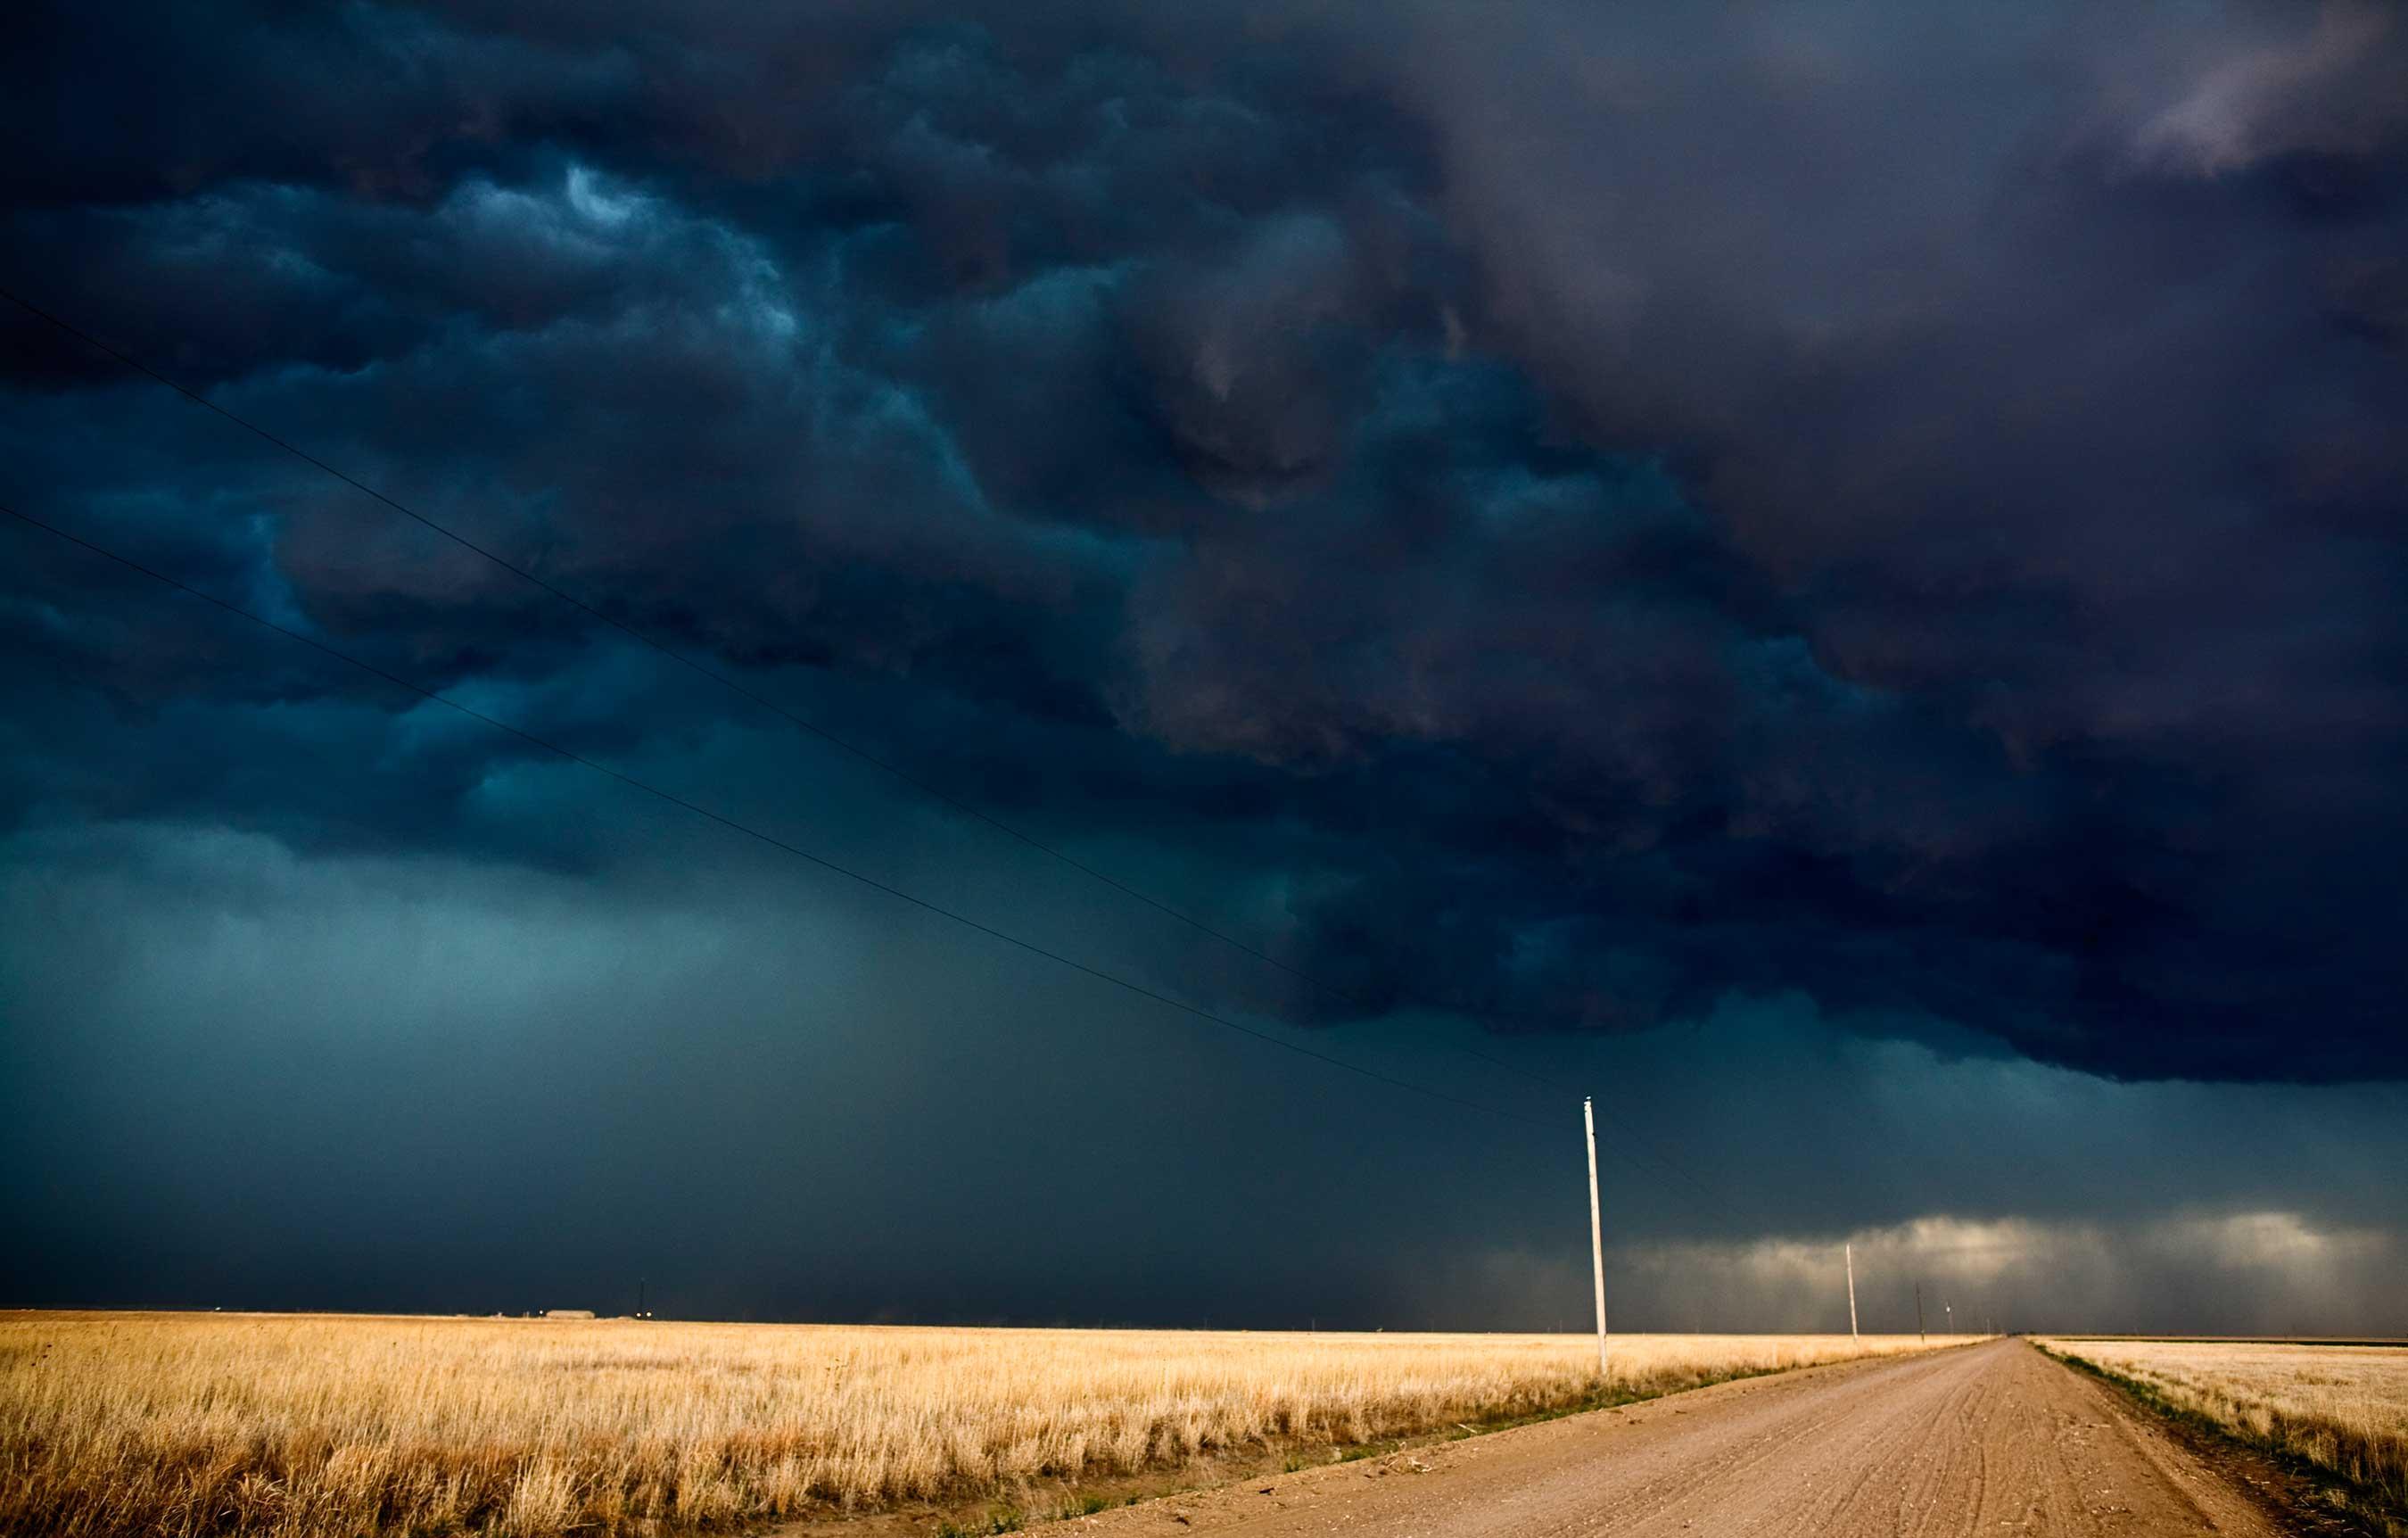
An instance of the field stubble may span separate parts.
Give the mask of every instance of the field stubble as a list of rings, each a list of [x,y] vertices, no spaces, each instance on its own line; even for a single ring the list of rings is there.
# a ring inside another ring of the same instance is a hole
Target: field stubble
[[[1353,1445],[1619,1401],[1740,1375],[1919,1347],[1914,1337],[1618,1335],[1612,1380],[1599,1386],[1589,1336],[1043,1330],[444,1319],[411,1317],[49,1314],[0,1317],[0,1531],[70,1535],[258,1533],[291,1538],[342,1534],[652,1532],[931,1502],[964,1502],[1182,1468],[1233,1451],[1327,1459]]]

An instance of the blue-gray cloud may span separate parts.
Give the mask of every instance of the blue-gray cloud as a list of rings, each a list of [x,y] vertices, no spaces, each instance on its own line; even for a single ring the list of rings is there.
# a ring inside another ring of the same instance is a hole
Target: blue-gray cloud
[[[965,798],[1066,840],[1114,846],[1134,881],[1242,850],[1196,898],[1345,998],[1227,967],[1165,968],[1210,997],[1304,1019],[1439,1009],[1520,1029],[1627,1029],[1702,1017],[1724,997],[1801,992],[1866,1030],[1977,1028],[2025,1056],[2116,1076],[2343,1081],[2408,1073],[2400,951],[2408,504],[2408,132],[2393,95],[2408,30],[2377,7],[2222,11],[2108,34],[2079,12],[1853,21],[1791,6],[1613,18],[1533,5],[1479,11],[1211,8],[1169,22],[1075,6],[1028,14],[362,7],[112,22],[46,12],[11,73],[7,280],[625,620],[825,709]],[[7,318],[8,497],[602,756],[664,763],[752,718],[548,597],[16,315]],[[9,705],[0,789],[20,826],[91,818],[231,824],[292,844],[598,869],[608,827],[494,811],[491,789],[527,752],[19,532],[0,591]]]

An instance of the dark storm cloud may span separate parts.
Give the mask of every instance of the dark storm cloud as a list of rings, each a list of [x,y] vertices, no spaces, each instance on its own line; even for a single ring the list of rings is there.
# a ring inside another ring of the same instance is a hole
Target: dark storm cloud
[[[1463,1042],[1598,1088],[1612,1315],[1621,1329],[1845,1329],[1840,1243],[1853,1238],[1867,1329],[1912,1329],[1913,1282],[1938,1306],[1980,1300],[2020,1327],[2399,1332],[2400,1183],[2372,1176],[2408,1158],[2401,1087],[2131,1084],[1835,1029],[1801,999],[1724,1006],[1688,1030],[1498,1041],[1423,1019],[1344,1025],[1319,1041],[1356,1060],[1547,1116],[1536,1129],[1454,1114],[1182,1021],[1115,1005],[1091,982],[723,845],[711,830],[631,812],[567,772],[525,766],[485,788],[526,812],[607,820],[613,881],[413,852],[294,855],[264,836],[154,826],[21,832],[0,848],[0,953],[15,1019],[73,1028],[0,1031],[0,1149],[11,1233],[0,1289],[20,1301],[431,1310],[632,1305],[638,1276],[671,1316],[1576,1329],[1587,1320],[1587,1206],[1576,1107],[1516,1097],[1522,1081],[1457,1051]],[[1142,927],[1114,903],[1030,882],[1007,856],[970,861],[939,819],[877,783],[824,773],[783,787],[811,823],[851,827],[845,855],[903,862],[894,873],[1021,924],[1136,945]],[[1672,1155],[1686,1182],[1634,1153]]]
[[[628,621],[798,690],[964,797],[1068,838],[1141,846],[1130,870],[1242,849],[1249,866],[1197,896],[1344,996],[1156,961],[1176,983],[1305,1018],[1437,1007],[1513,1028],[1639,1028],[1795,989],[1870,1032],[1976,1028],[2035,1057],[2113,1075],[2332,1080],[2408,1075],[2398,1013],[2408,657],[2408,22],[2380,7],[2249,8],[2108,30],[2081,12],[1826,14],[1789,6],[1608,14],[1535,6],[1364,12],[1234,7],[1152,21],[1076,6],[1038,14],[471,7],[40,20],[13,73],[7,280]],[[7,495],[599,755],[667,755],[744,715],[535,591],[13,317]],[[479,812],[479,796],[524,755],[331,665],[285,654],[18,532],[0,616],[13,655],[6,784],[14,814],[229,822],[294,841],[574,861],[593,843]],[[338,791],[294,766],[301,744],[355,768]],[[172,764],[134,755],[163,721],[183,732]]]

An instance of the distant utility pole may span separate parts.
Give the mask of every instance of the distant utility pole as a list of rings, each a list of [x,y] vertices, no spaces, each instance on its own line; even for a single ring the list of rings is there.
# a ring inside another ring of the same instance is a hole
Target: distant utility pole
[[[1852,1243],[1843,1243],[1843,1257],[1846,1262],[1848,1297],[1852,1342],[1858,1338],[1857,1314],[1853,1277]]]
[[[1914,1291],[1919,1344],[1928,1344],[1925,1330],[1923,1304],[1919,1282],[1914,1286]]]
[[[1602,1266],[1602,1244],[1593,1110],[1591,1100],[1584,1097],[1584,1122],[1586,1140],[1589,1208],[1591,1223],[1593,1284],[1600,1378],[1608,1372],[1608,1330]]]

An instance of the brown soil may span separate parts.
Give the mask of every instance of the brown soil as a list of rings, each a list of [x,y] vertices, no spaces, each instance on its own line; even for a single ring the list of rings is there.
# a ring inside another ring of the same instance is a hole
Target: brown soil
[[[2262,1538],[2292,1529],[2301,1515],[2267,1483],[2273,1472],[2182,1436],[2107,1386],[2049,1360],[2018,1340],[1963,1349],[1765,1377],[1496,1434],[1177,1496],[1047,1528],[1098,1538],[1182,1538],[1206,1532],[1271,1538],[1343,1532],[1349,1538],[1554,1538],[1575,1535],[1870,1534],[2238,1534]]]

